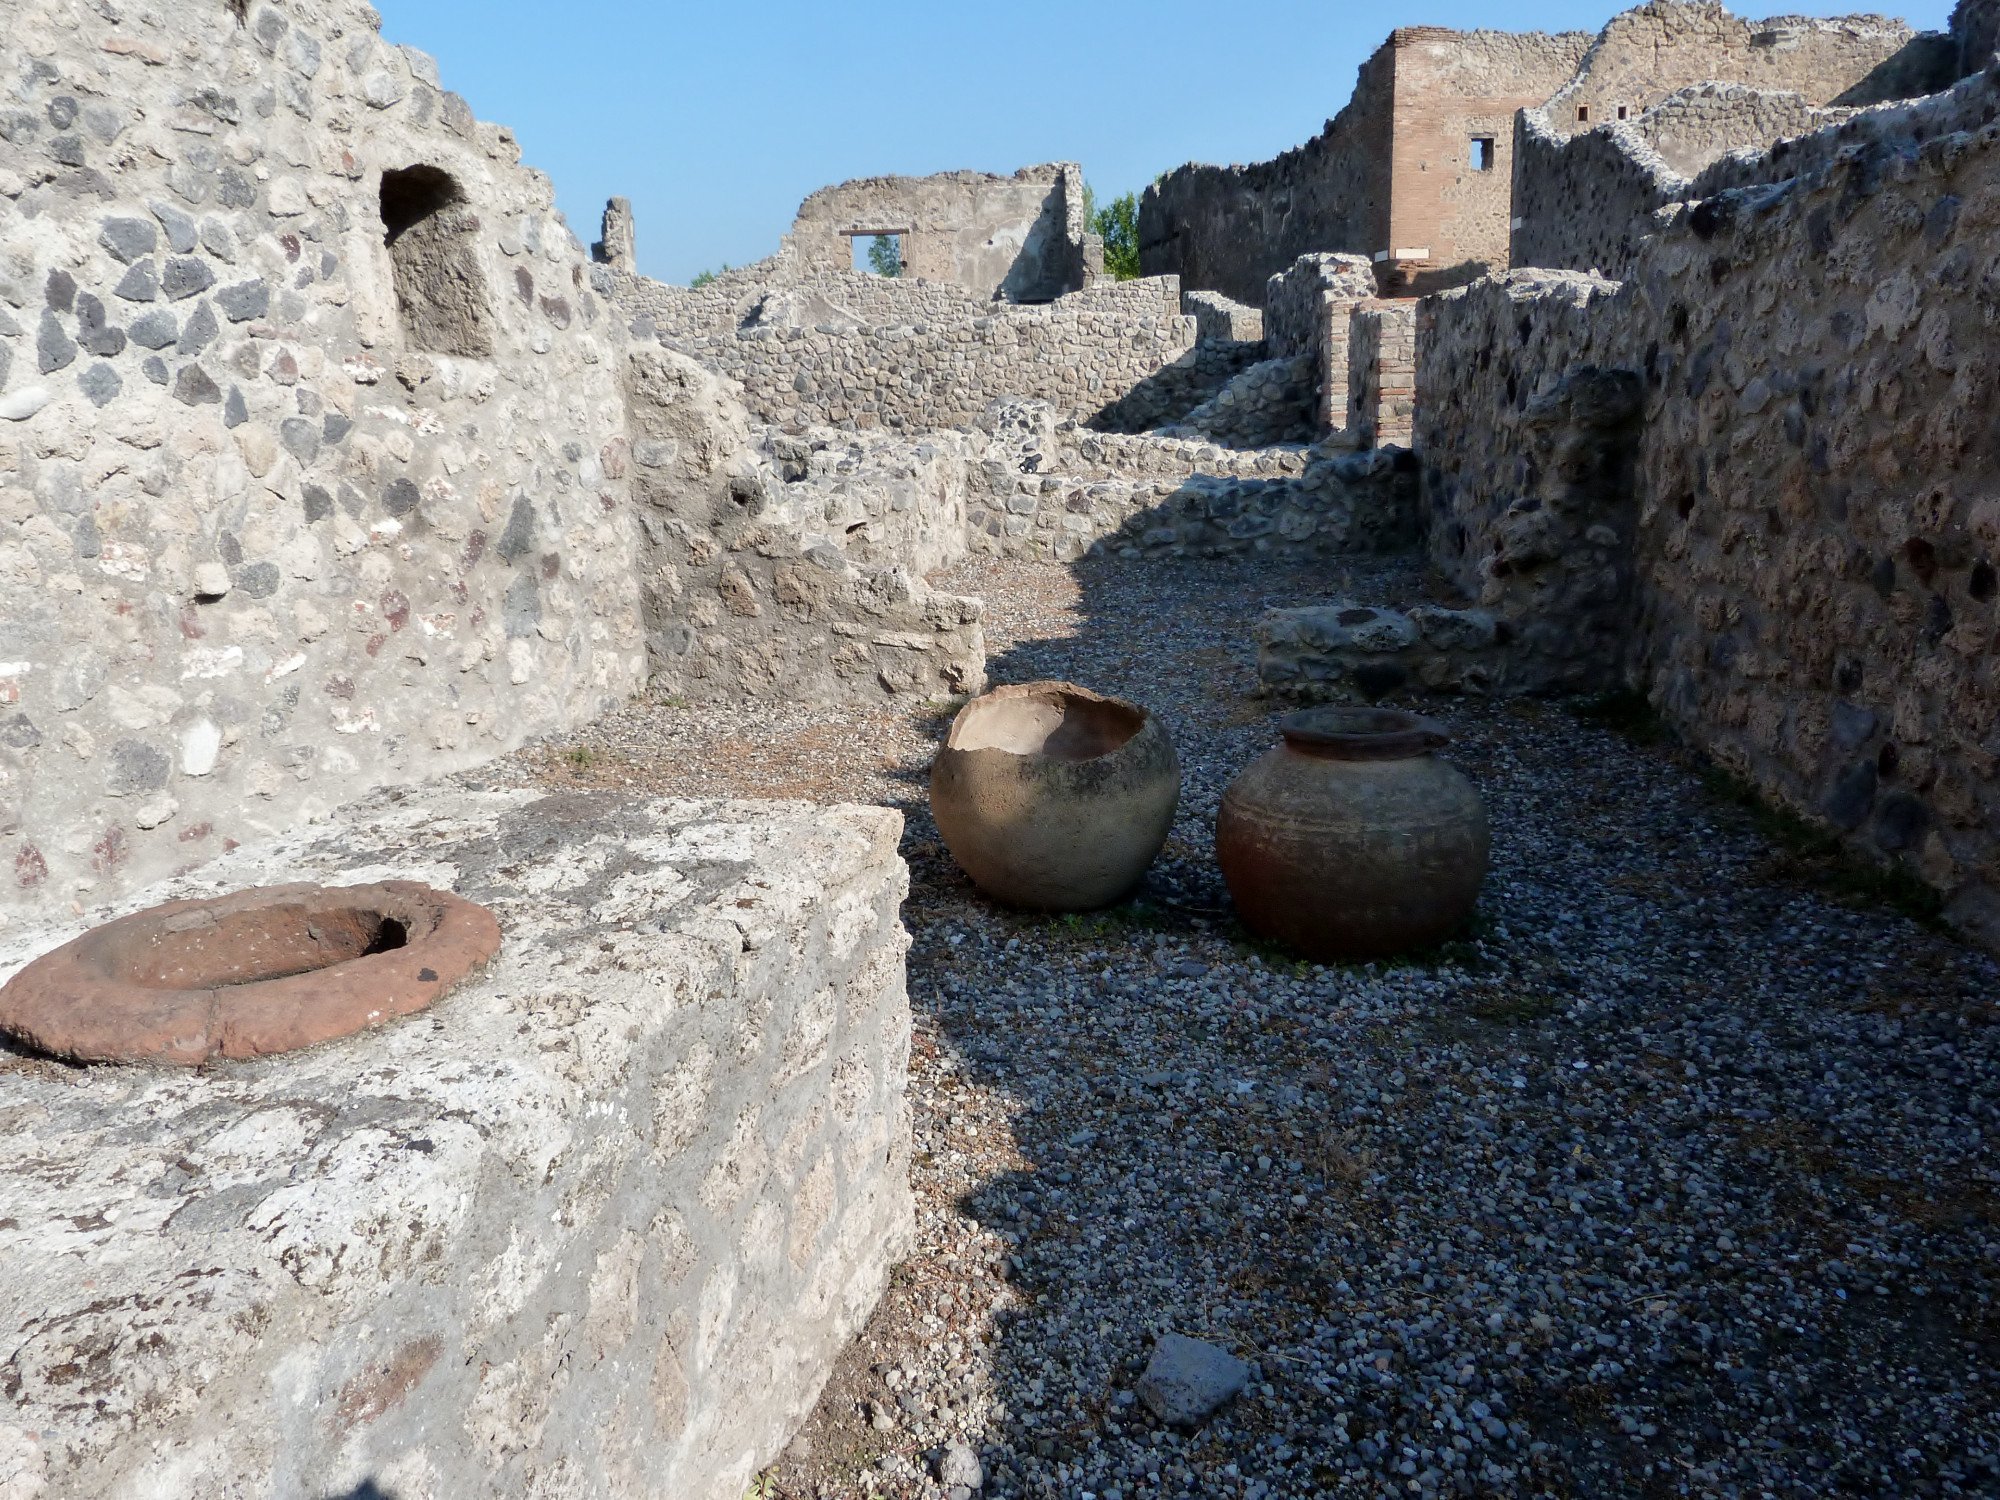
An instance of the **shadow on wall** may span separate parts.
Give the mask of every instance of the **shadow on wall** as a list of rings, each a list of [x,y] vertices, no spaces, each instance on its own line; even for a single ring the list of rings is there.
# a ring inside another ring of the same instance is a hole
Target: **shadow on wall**
[[[1136,435],[1173,425],[1215,397],[1230,381],[1266,358],[1268,345],[1262,341],[1214,341],[1205,341],[1139,381],[1125,395],[1101,408],[1088,422],[1092,430]]]
[[[1925,96],[1949,88],[1961,74],[1958,39],[1949,32],[1922,32],[1843,92],[1828,102],[1834,106],[1858,107]]]
[[[1468,260],[1446,267],[1412,266],[1404,267],[1385,262],[1379,269],[1380,295],[1386,298],[1408,298],[1419,297],[1469,284],[1499,269],[1484,260]]]
[[[1068,211],[1065,181],[1059,176],[1042,202],[1040,214],[1027,233],[1019,251],[994,296],[994,300],[1023,304],[1051,303],[1077,285],[1067,234]]]
[[[379,1487],[373,1478],[365,1480],[358,1486],[337,1496],[331,1497],[331,1500],[398,1500],[394,1494]]]

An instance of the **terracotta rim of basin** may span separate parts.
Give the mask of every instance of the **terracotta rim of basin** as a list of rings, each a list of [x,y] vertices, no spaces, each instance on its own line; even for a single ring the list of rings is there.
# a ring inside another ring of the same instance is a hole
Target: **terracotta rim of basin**
[[[501,944],[499,923],[490,910],[417,882],[392,881],[344,887],[303,884],[255,888],[218,898],[167,903],[106,923],[29,964],[0,990],[0,1032],[42,1052],[81,1062],[142,1062],[184,1065],[285,1053],[360,1032],[427,1007],[484,966]]]
[[[1355,707],[1323,707],[1281,716],[1277,724],[1287,745],[1305,754],[1340,760],[1384,760],[1405,759],[1430,752],[1449,743],[1449,735],[1439,723],[1420,715],[1392,709]]]

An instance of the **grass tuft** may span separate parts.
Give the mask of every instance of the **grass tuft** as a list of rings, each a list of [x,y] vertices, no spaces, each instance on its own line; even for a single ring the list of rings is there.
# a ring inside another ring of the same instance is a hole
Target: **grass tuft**
[[[1702,771],[1703,786],[1719,800],[1747,814],[1754,829],[1774,848],[1767,872],[1812,887],[1845,904],[1885,908],[1933,930],[1944,929],[1942,895],[1898,861],[1880,861],[1843,842],[1835,832],[1767,799],[1756,787],[1726,771],[1712,765]]]

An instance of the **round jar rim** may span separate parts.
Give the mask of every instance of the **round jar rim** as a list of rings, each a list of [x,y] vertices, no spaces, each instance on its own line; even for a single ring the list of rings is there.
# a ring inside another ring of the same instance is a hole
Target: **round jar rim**
[[[1434,720],[1401,710],[1352,706],[1325,706],[1284,715],[1276,723],[1288,747],[1321,758],[1348,760],[1394,760],[1424,755],[1450,742],[1449,733]]]

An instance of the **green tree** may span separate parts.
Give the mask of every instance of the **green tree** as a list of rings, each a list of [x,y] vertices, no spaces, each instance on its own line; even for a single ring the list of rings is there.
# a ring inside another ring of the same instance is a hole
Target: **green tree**
[[[1084,195],[1087,229],[1103,239],[1105,270],[1119,281],[1135,279],[1141,275],[1138,242],[1138,196],[1129,192],[1118,197],[1102,209],[1097,208],[1094,191],[1086,184]]]
[[[732,269],[730,265],[725,262],[721,266],[719,271],[706,269],[696,275],[691,282],[691,287],[696,289],[704,287],[718,280],[720,274],[725,273]]]
[[[876,235],[871,241],[868,251],[869,264],[874,273],[884,277],[893,278],[901,276],[902,264],[898,237],[893,235]]]

